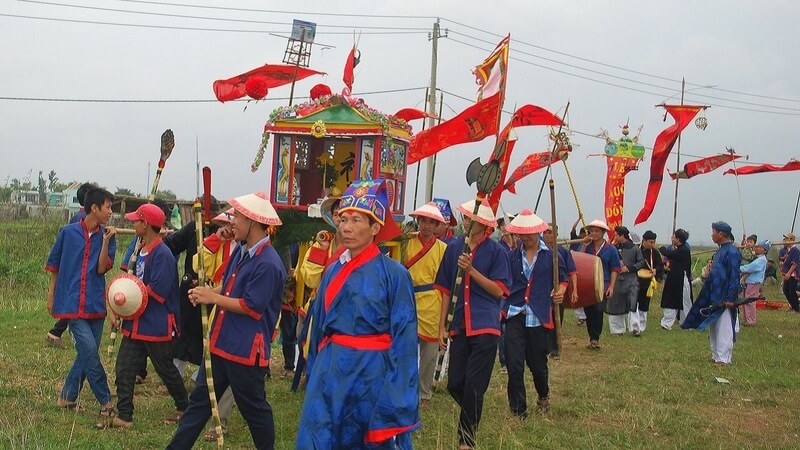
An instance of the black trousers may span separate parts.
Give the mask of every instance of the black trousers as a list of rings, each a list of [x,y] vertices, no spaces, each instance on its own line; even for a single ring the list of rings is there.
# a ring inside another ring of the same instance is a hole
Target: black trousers
[[[283,356],[284,356],[284,369],[289,370],[294,370],[295,366],[295,347],[297,343],[297,333],[296,329],[297,325],[297,314],[292,311],[282,310],[281,312],[280,325],[280,331]]]
[[[459,443],[475,447],[475,433],[480,421],[485,393],[488,387],[492,372],[497,350],[498,335],[484,334],[470,337],[466,337],[463,332],[451,339],[450,358],[448,373],[448,391],[461,408],[458,431]]]
[[[547,356],[548,336],[543,326],[533,327],[525,327],[525,314],[520,314],[506,320],[506,355],[508,374],[508,383],[507,390],[509,405],[512,413],[518,416],[526,416],[527,412],[526,392],[524,378],[526,364],[533,374],[534,385],[540,399],[549,396]]]
[[[599,340],[602,332],[605,304],[605,300],[590,306],[583,307],[586,315],[586,323],[587,331],[590,340]]]
[[[147,342],[133,339],[123,336],[116,362],[116,386],[118,399],[117,404],[118,414],[121,419],[129,422],[133,420],[134,406],[133,402],[135,378],[149,357],[156,372],[162,380],[174,401],[176,410],[183,411],[187,408],[188,404],[187,392],[180,373],[172,361],[172,347],[171,342]]]
[[[797,287],[798,289],[798,280],[794,278],[790,278],[789,280],[784,280],[782,289],[784,294],[792,309],[797,312],[800,312],[800,300],[798,300]]]
[[[267,367],[248,366],[227,360],[212,354],[211,361],[215,393],[218,399],[230,385],[237,406],[248,425],[256,449],[273,449],[275,437],[273,415],[271,407],[266,398],[264,381],[267,371]],[[205,374],[205,363],[201,367],[195,387],[190,396],[190,402],[167,449],[187,450],[192,448],[211,415],[211,411],[208,387]]]

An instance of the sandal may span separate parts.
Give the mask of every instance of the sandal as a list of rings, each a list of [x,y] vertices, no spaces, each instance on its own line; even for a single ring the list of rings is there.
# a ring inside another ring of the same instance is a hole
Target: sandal
[[[171,413],[168,417],[164,419],[164,424],[167,425],[177,425],[181,418],[184,413],[183,411],[178,411],[176,410]]]
[[[128,422],[123,420],[116,416],[114,416],[105,421],[99,422],[95,424],[95,429],[99,430],[103,430],[109,428],[129,428],[133,426],[133,422]]]
[[[113,406],[109,406],[107,407],[102,407],[99,414],[103,417],[108,418],[112,418],[117,416],[116,412]]]
[[[76,402],[66,400],[59,398],[56,403],[58,407],[78,412],[83,412],[85,409]]]
[[[210,428],[203,436],[203,440],[206,442],[216,442],[218,438],[218,436],[214,428]],[[224,432],[223,435],[225,434]]]

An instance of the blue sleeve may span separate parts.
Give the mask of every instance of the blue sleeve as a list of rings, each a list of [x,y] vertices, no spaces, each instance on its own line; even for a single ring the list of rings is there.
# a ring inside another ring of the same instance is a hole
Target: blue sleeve
[[[147,264],[146,269],[149,275],[148,280],[146,284],[150,297],[161,303],[163,303],[177,292],[177,266],[174,259],[168,247],[164,246],[154,252]]]
[[[789,264],[795,264],[799,266],[800,266],[800,250],[796,247],[792,247],[787,256],[787,261],[789,261]]]
[[[279,309],[282,302],[282,292],[286,274],[281,265],[280,267],[276,265],[264,264],[255,270],[242,293],[243,305],[250,316],[259,321],[261,315],[271,306],[278,305]]]
[[[325,320],[326,312],[324,306],[324,293],[331,278],[331,270],[326,270],[318,287],[316,297],[312,302],[306,317],[306,321],[308,349],[308,355],[306,355],[306,368],[307,376],[310,377],[312,372],[314,363],[318,352],[318,347],[323,337],[323,324]]]
[[[134,252],[136,246],[137,238],[134,238],[128,246],[120,263],[120,270],[127,271],[131,256]]]
[[[457,266],[456,262],[458,257],[454,255],[457,246],[449,243],[444,254],[435,279],[435,285],[446,291],[448,295],[452,294],[453,283],[455,278],[455,274],[454,270]]]
[[[766,259],[756,258],[751,262],[740,267],[740,272],[745,273],[756,273],[760,272],[765,271],[766,267]]]
[[[567,259],[560,256],[558,261],[559,267],[559,282],[568,282],[569,280],[568,269],[567,265],[568,265]]]
[[[494,248],[494,249],[491,267],[489,273],[485,275],[491,280],[501,283],[506,287],[512,285],[512,280],[508,252],[504,251],[498,243]]]
[[[45,268],[49,271],[53,272],[57,272],[59,269],[64,242],[65,229],[63,226],[59,231],[56,238],[55,242],[48,257]]]
[[[109,270],[114,267],[113,266],[116,254],[116,236],[112,236],[110,240],[109,239],[108,252],[108,256],[111,262],[111,267],[110,265]]]

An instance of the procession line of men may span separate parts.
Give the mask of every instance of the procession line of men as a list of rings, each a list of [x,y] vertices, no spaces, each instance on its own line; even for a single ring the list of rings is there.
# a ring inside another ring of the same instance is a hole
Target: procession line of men
[[[296,269],[313,293],[301,316],[299,377],[304,372],[308,383],[297,435],[297,448],[411,448],[411,433],[420,426],[419,411],[430,400],[437,355],[449,343],[450,357],[447,390],[461,409],[457,429],[460,450],[474,448],[483,405],[504,323],[509,409],[523,420],[528,414],[523,368],[530,368],[537,396],[535,411],[542,414],[549,410],[548,354],[553,354],[554,307],[561,307],[569,280],[576,284],[576,269],[570,253],[554,243],[558,232],[529,210],[520,211],[504,228],[516,238],[505,246],[489,237],[498,224],[490,205],[483,202],[476,210],[474,200],[458,206],[467,235],[452,238],[453,213],[447,200],[437,199],[413,211],[419,232],[407,242],[401,263],[383,254],[379,245],[401,235],[390,209],[384,180],[353,181],[341,198],[325,200],[322,213],[336,233],[320,234]],[[172,233],[173,247],[159,236],[166,217],[160,208],[149,203],[126,215],[144,244],[134,250],[135,274],[147,286],[148,304],[142,316],[122,324],[123,338],[116,367],[117,409],[112,405],[106,375],[99,358],[99,342],[106,311],[104,300],[105,273],[113,267],[115,228],[105,226],[111,216],[112,194],[94,187],[85,194],[86,217],[60,229],[46,266],[52,274],[47,307],[54,317],[68,320],[78,353],[56,404],[73,409],[86,378],[107,420],[97,427],[130,427],[133,423],[133,391],[137,376],[149,357],[174,400],[175,409],[164,421],[179,424],[168,448],[192,448],[212,413],[203,365],[189,400],[179,371],[171,359],[171,342],[182,335],[182,315],[175,257],[175,240],[190,230]],[[271,243],[270,232],[282,222],[263,192],[230,199],[232,209],[214,218],[221,230],[207,239],[203,256],[212,284],[203,288],[188,285],[185,294],[196,315],[201,304],[215,306],[210,343],[214,387],[219,396],[234,399],[248,425],[255,448],[274,448],[274,416],[264,388],[270,357],[270,347],[287,293],[287,270]],[[741,255],[733,246],[731,226],[723,222],[712,223],[712,238],[720,247],[696,302],[692,304],[689,277],[687,233],[679,228],[672,236],[672,246],[655,251],[655,233],[645,232],[641,246],[633,245],[628,228],[616,227],[614,246],[604,238],[610,228],[601,220],[588,223],[586,239],[577,250],[595,255],[602,261],[604,301],[584,308],[590,349],[599,350],[604,313],[608,314],[611,333],[640,335],[645,330],[650,297],[664,270],[661,254],[669,266],[662,303],[665,310],[664,329],[673,326],[676,310],[688,311],[681,323],[682,328],[709,328],[713,361],[729,365],[732,354],[740,273],[752,268],[740,267]],[[787,247],[788,277],[798,276]],[[452,296],[456,296],[452,324],[447,322]],[[770,245],[762,242],[757,256]]]

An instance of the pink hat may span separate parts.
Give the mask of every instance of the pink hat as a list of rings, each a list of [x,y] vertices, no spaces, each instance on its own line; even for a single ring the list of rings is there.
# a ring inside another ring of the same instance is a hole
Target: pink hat
[[[497,227],[497,223],[495,215],[487,201],[483,201],[480,205],[477,216],[473,218],[473,212],[475,208],[475,200],[473,199],[457,207],[456,209],[469,218],[488,227]]]
[[[437,221],[443,223],[447,223],[435,202],[431,201],[420,207],[408,215],[415,217],[426,217]]]
[[[270,225],[281,225],[282,223],[274,208],[267,199],[266,194],[262,192],[256,192],[231,199],[228,203],[236,210],[248,218],[259,223]]]
[[[145,203],[138,207],[136,211],[125,214],[125,219],[132,221],[136,221],[140,220],[143,221],[149,225],[156,227],[163,227],[165,220],[165,213],[161,208],[151,203]]]
[[[217,222],[227,224],[233,223],[234,208],[230,208],[223,212],[212,218],[212,222]]]
[[[593,227],[601,228],[607,232],[610,231],[610,230],[607,224],[603,221],[599,219],[596,219],[586,225],[586,229]]]
[[[525,209],[518,214],[505,228],[509,233],[520,234],[533,234],[540,233],[548,229],[548,224],[531,211],[527,209]]]

